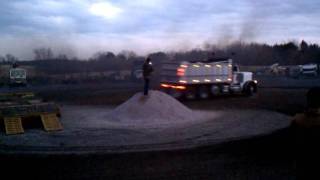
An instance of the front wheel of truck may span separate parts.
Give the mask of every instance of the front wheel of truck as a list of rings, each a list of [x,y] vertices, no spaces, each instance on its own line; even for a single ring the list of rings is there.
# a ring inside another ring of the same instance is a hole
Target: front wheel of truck
[[[245,85],[244,94],[247,96],[253,96],[253,95],[255,91],[255,86],[251,83],[247,83],[249,84]]]

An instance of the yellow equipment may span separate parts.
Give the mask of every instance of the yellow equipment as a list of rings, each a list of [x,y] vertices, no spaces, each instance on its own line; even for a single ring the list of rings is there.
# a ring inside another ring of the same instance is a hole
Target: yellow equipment
[[[42,114],[41,116],[41,120],[45,130],[48,131],[53,131],[62,130],[62,126],[57,116],[55,115],[57,114]]]
[[[5,130],[7,135],[19,134],[24,133],[23,123],[28,123],[34,119],[38,119],[40,116],[44,129],[47,131],[53,131],[62,130],[62,126],[59,120],[60,110],[58,106],[54,103],[50,103],[44,102],[40,99],[36,98],[34,94],[29,92],[24,93],[12,93],[0,94],[0,119],[4,121]]]
[[[19,134],[24,133],[24,130],[22,125],[22,121],[20,117],[6,117],[5,119],[4,117],[4,122],[5,126],[6,134],[11,135],[15,134]]]

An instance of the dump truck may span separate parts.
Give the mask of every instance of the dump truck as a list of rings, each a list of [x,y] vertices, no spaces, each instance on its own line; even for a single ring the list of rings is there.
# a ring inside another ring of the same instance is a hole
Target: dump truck
[[[25,69],[21,68],[14,67],[9,70],[9,76],[10,80],[9,85],[12,86],[26,86],[27,82],[27,73]]]
[[[240,72],[238,66],[234,65],[232,59],[226,58],[213,59],[204,61],[192,61],[170,62],[163,63],[162,68],[161,78],[160,85],[162,90],[176,98],[184,97],[188,99],[194,99],[198,97],[204,99],[208,98],[211,96],[223,94],[242,93],[246,95],[250,96],[257,92],[257,81],[253,79],[253,72]]]

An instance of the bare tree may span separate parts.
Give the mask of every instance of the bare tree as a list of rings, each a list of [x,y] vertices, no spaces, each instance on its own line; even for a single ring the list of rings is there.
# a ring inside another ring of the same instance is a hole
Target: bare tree
[[[5,58],[7,62],[13,63],[19,60],[18,59],[18,58],[11,54],[6,54]]]
[[[59,54],[57,57],[57,59],[62,60],[68,60],[68,56],[65,54]]]
[[[0,57],[0,62],[3,63],[6,61],[5,56],[4,58],[1,54]]]
[[[125,59],[133,58],[137,57],[136,53],[132,51],[126,50],[122,50],[118,55],[119,56],[123,56],[127,58]]]
[[[34,49],[34,51],[33,51],[35,55],[35,60],[50,60],[54,58],[52,51],[50,48],[37,48],[39,49]]]

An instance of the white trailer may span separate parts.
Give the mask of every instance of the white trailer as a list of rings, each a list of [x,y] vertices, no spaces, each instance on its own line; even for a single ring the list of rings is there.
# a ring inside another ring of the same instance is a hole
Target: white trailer
[[[208,98],[213,95],[225,94],[230,93],[243,93],[247,95],[253,95],[253,93],[257,92],[257,81],[253,80],[253,72],[239,72],[238,67],[233,64],[232,59],[218,59],[216,60],[207,61],[189,62],[185,61],[181,62],[167,62],[163,64],[161,76],[161,86],[162,90],[173,96],[177,98],[184,97],[188,99],[192,99],[199,97],[203,99]]]

